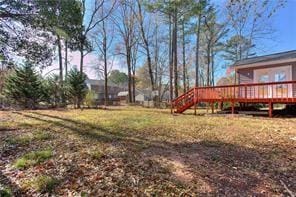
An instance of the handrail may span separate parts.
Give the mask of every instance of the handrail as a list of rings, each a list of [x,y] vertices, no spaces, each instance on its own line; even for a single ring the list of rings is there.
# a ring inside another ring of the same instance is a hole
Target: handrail
[[[296,102],[296,81],[284,81],[282,82],[255,83],[242,84],[232,85],[212,86],[200,87],[194,87],[189,90],[185,93],[174,99],[171,103],[173,108],[175,108],[179,111],[184,111],[194,103],[199,101],[212,102],[215,100],[218,101],[233,101],[237,100],[249,102],[252,100],[254,101],[275,102],[277,98],[281,102],[285,101],[290,102]],[[278,93],[278,89],[273,89],[278,87],[278,85],[285,85],[285,90],[282,86]],[[268,99],[274,99],[272,100],[266,100]]]
[[[183,97],[188,93],[192,91],[192,90],[196,88],[194,87],[190,89],[185,93],[173,99],[172,102],[176,101],[177,100],[178,100]]]
[[[244,84],[230,85],[214,86],[209,86],[197,87],[195,88],[201,89],[216,88],[220,88],[235,87],[242,87],[249,86],[270,85],[277,85],[286,84],[295,83],[296,85],[296,81],[285,81],[281,82],[276,82],[260,83],[250,83]]]

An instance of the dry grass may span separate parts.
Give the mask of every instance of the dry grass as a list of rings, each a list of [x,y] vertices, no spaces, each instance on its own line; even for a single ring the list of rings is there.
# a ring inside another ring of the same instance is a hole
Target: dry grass
[[[241,195],[271,195],[288,194],[288,190],[296,192],[296,163],[296,119],[270,119],[266,118],[209,116],[193,116],[190,111],[184,115],[172,116],[168,110],[159,110],[136,107],[121,107],[106,110],[23,111],[17,112],[0,112],[1,159],[0,163],[1,175],[5,185],[18,194],[35,195],[41,191],[28,187],[22,187],[21,181],[31,180],[33,176],[43,174],[51,174],[60,183],[50,190],[58,195],[78,195],[93,194],[112,195],[116,194],[135,195],[168,195],[177,196],[186,194],[213,195]],[[51,159],[20,171],[12,167],[13,162],[29,152],[50,147],[55,153]]]

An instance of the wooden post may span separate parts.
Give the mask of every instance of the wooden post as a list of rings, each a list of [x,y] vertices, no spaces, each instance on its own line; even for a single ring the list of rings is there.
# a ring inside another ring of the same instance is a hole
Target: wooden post
[[[196,95],[198,90],[195,88],[194,89],[194,115],[198,114],[197,113],[196,111],[197,109],[196,104],[197,106],[197,95]]]
[[[235,104],[233,100],[232,103],[231,110],[232,108],[232,113],[233,115],[235,111],[234,108],[234,104]]]
[[[219,108],[222,112],[223,108],[223,102],[220,102],[219,104]]]
[[[211,104],[212,114],[214,114],[214,103],[212,102]]]
[[[234,85],[238,84],[237,83],[237,72],[235,68],[235,70],[234,73],[235,71],[234,76]]]
[[[272,118],[273,116],[273,103],[271,102],[269,102],[269,117]]]

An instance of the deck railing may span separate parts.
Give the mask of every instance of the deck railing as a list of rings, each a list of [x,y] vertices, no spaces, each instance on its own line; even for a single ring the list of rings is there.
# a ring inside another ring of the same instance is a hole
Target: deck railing
[[[200,87],[196,88],[199,101],[200,100],[229,100],[227,101],[236,100],[244,100],[248,101],[257,100],[272,100],[296,98],[296,81],[286,81],[282,82],[258,83],[246,84],[234,85],[222,86],[204,87]]]
[[[283,82],[257,83],[248,84],[232,85],[221,86],[205,87],[196,87],[191,89],[186,93],[180,96],[173,100],[172,106],[177,108],[181,107],[185,108],[197,102],[256,102],[261,103],[275,102],[292,103],[296,102],[296,81],[287,81]]]

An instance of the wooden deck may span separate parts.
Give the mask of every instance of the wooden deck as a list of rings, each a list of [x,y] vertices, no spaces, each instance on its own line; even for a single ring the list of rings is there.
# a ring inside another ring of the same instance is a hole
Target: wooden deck
[[[234,113],[234,107],[235,103],[258,103],[269,104],[269,116],[272,117],[273,105],[274,103],[289,104],[296,103],[296,81],[288,81],[284,82],[260,83],[247,84],[235,85],[222,86],[204,87],[196,87],[191,89],[186,93],[178,97],[171,102],[174,113],[181,113],[195,105],[201,102],[204,102],[212,104],[217,102],[220,103],[228,102],[232,104],[232,113]]]

